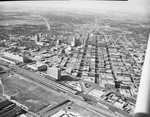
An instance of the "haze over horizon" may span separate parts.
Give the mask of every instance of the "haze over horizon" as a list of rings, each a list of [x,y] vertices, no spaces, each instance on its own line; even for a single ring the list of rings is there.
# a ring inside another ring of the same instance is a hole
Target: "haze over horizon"
[[[78,1],[72,0],[70,1],[18,1],[12,2],[14,1],[8,2],[2,2],[0,3],[1,9],[6,10],[14,9],[16,6],[16,8],[20,8],[26,10],[33,8],[49,9],[51,8],[67,10],[72,10],[74,9],[79,10],[88,11],[92,12],[97,13],[100,11],[102,12],[109,11],[123,12],[132,13],[137,13],[146,15],[150,13],[147,12],[150,11],[149,7],[150,5],[150,1],[148,0],[138,0],[120,1],[86,1],[80,0],[82,1],[76,0]]]

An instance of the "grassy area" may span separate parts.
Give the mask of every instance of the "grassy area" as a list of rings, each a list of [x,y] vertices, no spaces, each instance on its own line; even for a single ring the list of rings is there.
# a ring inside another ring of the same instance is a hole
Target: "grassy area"
[[[42,99],[35,95],[31,93],[28,93],[24,91],[20,91],[18,94],[13,97],[13,99],[14,99],[19,102],[25,105],[30,108],[31,111],[36,112],[37,112],[42,108],[48,105],[49,103],[43,99]]]
[[[25,105],[30,108],[31,111],[36,112],[37,112],[50,104],[52,99],[52,102],[56,102],[59,103],[65,100],[66,99],[62,97],[44,89],[38,86],[33,83],[27,81],[23,79],[21,79],[14,77],[4,77],[6,78],[2,78],[2,82],[4,86],[5,94],[12,96],[12,99],[16,100],[21,103]]]
[[[25,13],[15,12],[1,12],[0,16],[3,18],[0,18],[0,25],[9,25],[24,24],[33,24],[31,25],[35,24],[33,25],[45,24],[45,21],[44,21],[40,18],[33,16],[30,15],[30,13],[24,12]]]
[[[2,82],[4,87],[4,93],[8,95],[12,95],[17,93],[18,91],[18,90],[15,85],[11,83],[11,79],[5,78],[7,79],[2,78]]]

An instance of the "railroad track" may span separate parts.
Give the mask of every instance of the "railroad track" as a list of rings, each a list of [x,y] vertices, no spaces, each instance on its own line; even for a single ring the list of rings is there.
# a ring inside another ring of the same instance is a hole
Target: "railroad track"
[[[48,87],[51,87],[56,89],[57,90],[61,91],[65,93],[77,94],[78,92],[79,91],[70,88],[61,84],[57,83],[56,82],[44,77],[45,76],[42,76],[38,74],[34,73],[19,67],[15,66],[14,65],[11,69],[20,74],[30,79],[40,83]]]
[[[61,84],[57,83],[56,82],[44,77],[45,76],[42,76],[40,75],[27,70],[16,66],[12,66],[11,69],[13,71],[28,78],[28,79],[36,82],[40,84],[53,89],[57,91],[62,92],[67,95],[68,95],[68,99],[71,100],[77,104],[83,107],[87,107],[88,105],[93,111],[103,114],[101,115],[106,115],[106,117],[108,117],[110,114],[105,110],[95,107],[95,102],[96,104],[95,100],[93,103],[93,99],[90,98],[92,97],[89,97],[81,93],[81,94],[80,96],[79,91],[77,91]],[[91,101],[92,105],[88,103],[90,103]],[[88,102],[85,101],[89,100],[88,101]],[[114,117],[114,115],[111,116]],[[112,112],[111,114],[113,114]]]

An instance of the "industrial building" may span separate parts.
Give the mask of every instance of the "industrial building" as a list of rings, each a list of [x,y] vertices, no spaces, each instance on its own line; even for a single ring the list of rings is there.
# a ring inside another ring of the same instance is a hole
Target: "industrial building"
[[[49,67],[47,70],[47,75],[51,76],[57,80],[60,80],[61,78],[61,69],[59,68],[53,67]]]
[[[8,100],[4,100],[6,101],[2,101],[0,104],[0,117],[15,117],[17,112],[16,108],[15,110],[16,104],[13,103]]]
[[[15,55],[12,53],[5,52],[3,56],[1,57],[7,61],[9,61],[10,63],[13,62],[16,64],[23,63],[27,63],[31,61],[28,57],[23,56]],[[11,61],[12,62],[10,62],[10,61]]]
[[[47,66],[39,62],[38,62],[34,64],[28,64],[27,67],[35,71],[37,70],[40,71],[46,71],[47,70]]]
[[[7,63],[8,65],[8,63],[13,65],[17,64],[16,63],[10,60],[4,58],[0,58],[1,65],[3,63]]]

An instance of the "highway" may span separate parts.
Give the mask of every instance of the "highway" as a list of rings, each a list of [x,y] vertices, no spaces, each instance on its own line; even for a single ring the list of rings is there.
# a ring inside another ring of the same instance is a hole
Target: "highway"
[[[46,18],[43,17],[39,15],[36,15],[39,17],[43,19],[44,20],[45,20],[48,30],[50,30],[50,26]]]

